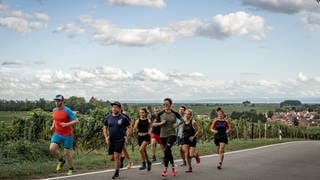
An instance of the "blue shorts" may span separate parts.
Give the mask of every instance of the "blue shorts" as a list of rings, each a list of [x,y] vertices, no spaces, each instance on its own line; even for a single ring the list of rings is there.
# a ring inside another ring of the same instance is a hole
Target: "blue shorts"
[[[52,136],[51,141],[51,143],[61,144],[59,143],[63,142],[65,150],[66,149],[72,149],[73,147],[73,136],[65,136],[54,133]]]

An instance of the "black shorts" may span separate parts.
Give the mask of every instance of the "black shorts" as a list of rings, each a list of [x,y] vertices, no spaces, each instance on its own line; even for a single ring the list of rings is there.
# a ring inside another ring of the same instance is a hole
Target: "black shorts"
[[[150,135],[147,135],[143,136],[138,136],[138,145],[141,146],[141,144],[145,141],[149,143],[150,143],[151,138]]]
[[[226,136],[217,136],[219,137],[215,137],[214,140],[215,145],[218,146],[221,144],[219,143],[223,143],[228,144],[228,137]]]
[[[120,140],[110,140],[110,142],[108,152],[109,155],[113,155],[115,153],[113,152],[121,153],[124,147],[125,141],[124,139]]]
[[[184,137],[183,140],[183,145],[189,145],[189,147],[196,147],[197,141],[196,137],[192,142],[191,140],[190,142],[189,137]]]

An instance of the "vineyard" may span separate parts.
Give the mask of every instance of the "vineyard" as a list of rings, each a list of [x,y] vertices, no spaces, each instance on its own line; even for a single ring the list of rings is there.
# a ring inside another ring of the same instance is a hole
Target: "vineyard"
[[[52,133],[49,128],[52,123],[52,119],[51,112],[47,112],[39,108],[29,112],[24,116],[15,116],[12,121],[1,121],[0,124],[0,140],[2,144],[21,140],[25,140],[31,142],[50,141]],[[232,130],[229,135],[230,139],[245,139],[277,138],[279,135],[279,130],[281,130],[281,134],[283,138],[293,138],[316,139],[320,139],[320,133],[319,128],[315,127],[314,128],[308,127],[286,126],[275,123],[270,124],[266,124],[259,121],[257,122],[252,122],[247,119],[230,119],[232,127]],[[105,146],[102,131],[103,121],[105,117],[110,111],[110,107],[104,108],[96,108],[86,115],[76,114],[81,123],[78,125],[74,126],[74,141],[75,149],[84,150],[99,149]],[[199,137],[199,142],[208,142],[212,140],[213,136],[209,129],[212,120],[206,119],[195,119],[201,127],[202,132]],[[133,119],[138,119],[138,106],[130,106],[126,113]],[[133,137],[129,139],[129,145],[133,149],[137,144],[135,136],[137,135],[133,133]]]

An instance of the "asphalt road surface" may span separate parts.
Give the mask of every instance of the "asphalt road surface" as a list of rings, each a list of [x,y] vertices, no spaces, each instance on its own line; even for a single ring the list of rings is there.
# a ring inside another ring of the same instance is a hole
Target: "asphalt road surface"
[[[232,179],[241,180],[320,180],[320,141],[301,141],[297,142],[293,142],[273,145],[257,148],[226,153],[222,170],[216,169],[217,155],[201,156],[201,163],[197,165],[193,159],[193,173],[185,173],[186,167],[177,167],[177,177],[171,177],[171,169],[169,164],[168,177],[162,177],[161,174],[163,166],[159,163],[152,166],[152,170],[149,172],[145,170],[141,171],[136,168],[121,170],[119,179],[124,180],[196,180],[234,180]],[[102,171],[83,174],[76,174],[70,177],[64,177],[50,178],[53,179],[90,180],[112,179],[111,178],[114,172],[113,170],[105,170],[107,171]],[[182,162],[178,160],[176,164],[180,164]]]

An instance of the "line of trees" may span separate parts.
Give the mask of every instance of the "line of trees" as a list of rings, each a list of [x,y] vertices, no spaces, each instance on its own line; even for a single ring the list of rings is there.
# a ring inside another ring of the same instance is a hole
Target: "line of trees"
[[[41,99],[33,101],[27,100],[9,100],[1,99],[0,102],[0,111],[30,111],[37,108],[40,108],[46,111],[51,111],[54,106],[54,104],[53,100],[46,100],[43,98],[39,98]],[[98,106],[107,106],[111,103],[109,101],[97,100],[97,99],[93,97],[87,102],[84,97],[71,96],[70,98],[66,98],[65,101],[65,105],[71,108],[72,110],[80,112],[82,114],[87,114],[92,110]]]

